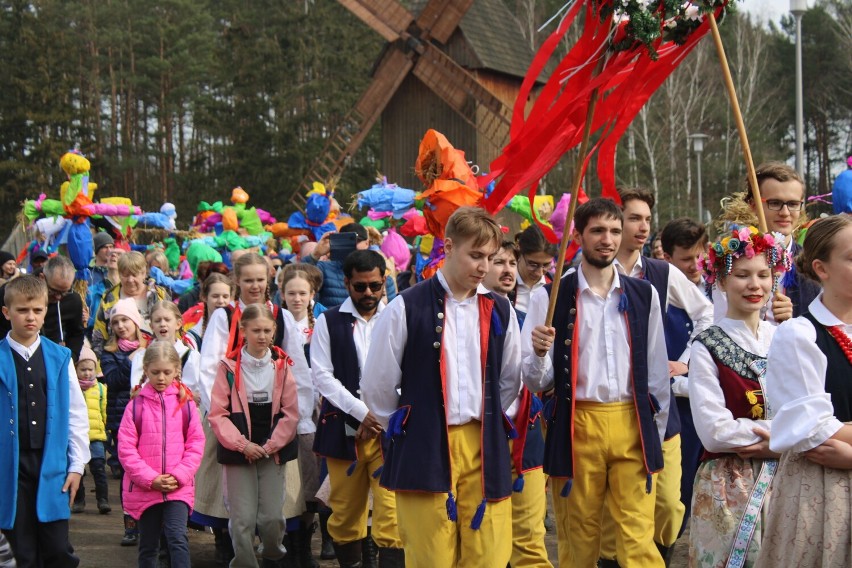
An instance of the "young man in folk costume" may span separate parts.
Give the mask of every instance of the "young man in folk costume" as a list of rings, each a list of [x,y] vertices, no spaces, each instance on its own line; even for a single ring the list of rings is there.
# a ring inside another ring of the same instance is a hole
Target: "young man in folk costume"
[[[554,409],[548,412],[544,470],[554,481],[554,508],[557,520],[560,566],[594,566],[599,559],[601,534],[600,513],[606,500],[615,525],[617,555],[621,566],[663,567],[664,563],[653,542],[654,524],[654,474],[663,469],[661,441],[668,421],[670,386],[660,303],[656,289],[646,281],[619,275],[613,265],[622,237],[622,210],[610,200],[595,198],[577,208],[573,238],[582,246],[582,261],[577,270],[568,272],[558,283],[560,287],[552,328],[544,325],[551,285],[533,294],[522,334],[524,383],[535,393],[555,387]]]
[[[620,274],[646,280],[657,290],[662,312],[665,334],[671,333],[667,315],[669,309],[679,310],[696,323],[691,334],[696,335],[712,324],[712,305],[706,296],[699,290],[678,270],[670,270],[670,265],[664,261],[642,257],[641,253],[650,233],[651,213],[656,200],[649,190],[642,188],[620,190],[624,219],[623,235],[614,265]],[[655,524],[654,539],[664,559],[669,560],[671,549],[677,539],[684,520],[685,507],[681,500],[681,422],[677,406],[673,405],[670,409],[667,428],[662,446],[664,461],[667,466],[658,476],[655,488]],[[615,540],[610,517],[604,509],[601,556],[607,566],[616,559]],[[688,341],[678,352],[668,352],[670,377],[684,375],[688,372],[689,348]]]
[[[343,303],[325,312],[317,319],[311,343],[311,369],[316,387],[323,400],[313,451],[326,458],[330,478],[331,494],[328,504],[333,511],[327,524],[341,568],[359,568],[363,557],[370,557],[373,540],[378,546],[379,564],[387,568],[402,568],[405,564],[405,556],[397,528],[396,507],[393,493],[379,486],[378,474],[384,466],[382,426],[358,387],[365,361],[378,338],[374,331],[384,309],[385,260],[378,252],[366,250],[356,250],[348,255],[342,265],[344,280],[349,296]],[[371,490],[373,497],[372,535],[368,531],[368,497]]]
[[[783,235],[785,248],[792,257],[796,257],[803,249],[795,240],[796,233],[807,221],[805,210],[805,182],[794,168],[781,162],[771,161],[759,165],[755,171],[761,198],[759,204],[756,200],[747,177],[745,181],[745,191],[734,195],[726,204],[720,220],[721,225],[732,224],[758,226],[757,207],[762,207],[769,233],[779,232]],[[798,317],[807,311],[807,307],[819,294],[820,286],[792,270],[785,275],[764,311],[764,318],[775,325],[794,317]],[[714,305],[714,322],[726,316],[727,306],[726,295],[717,287],[712,288],[712,298]],[[727,227],[722,226],[722,233],[727,232]]]
[[[706,285],[699,267],[699,262],[706,253],[708,239],[707,232],[704,226],[689,218],[683,217],[671,221],[664,226],[660,234],[663,249],[664,259],[675,268],[679,269],[702,293],[706,294]],[[681,477],[680,498],[686,509],[683,519],[682,532],[690,515],[694,480],[704,449],[696,431],[690,405],[688,375],[680,375],[672,377],[672,388],[681,425]],[[666,324],[665,328],[666,344],[670,359],[688,349],[690,340],[694,334],[697,322],[693,321],[686,311],[670,305],[666,312]]]
[[[520,346],[517,319],[508,301],[481,286],[502,241],[502,230],[490,215],[480,208],[462,207],[451,216],[445,229],[445,263],[433,278],[419,283],[391,302],[377,324],[361,382],[362,397],[392,438],[381,478],[382,485],[396,492],[400,536],[405,544],[407,568],[462,566],[466,568],[506,566],[511,556],[512,481],[508,437],[514,430],[504,413],[518,395],[520,384]]]
[[[510,565],[517,568],[530,567],[551,568],[544,542],[546,530],[543,522],[546,512],[546,477],[543,472],[544,440],[541,415],[542,401],[522,385],[519,396],[507,411],[508,416],[516,426],[518,437],[510,442],[512,462],[513,491],[512,496],[512,553]],[[485,287],[500,296],[508,297],[515,288],[518,268],[518,248],[512,243],[504,240],[483,283]],[[523,316],[516,310],[521,326]]]

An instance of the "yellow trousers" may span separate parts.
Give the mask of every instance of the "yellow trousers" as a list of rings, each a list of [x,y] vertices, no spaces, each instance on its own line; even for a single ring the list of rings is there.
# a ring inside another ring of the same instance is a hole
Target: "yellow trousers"
[[[662,443],[664,462],[665,468],[655,476],[654,493],[655,498],[654,521],[654,542],[668,548],[675,545],[685,512],[685,506],[680,500],[681,477],[682,471],[681,462],[681,435],[676,435]],[[603,510],[602,523],[601,558],[612,560],[617,559],[615,539],[614,523],[605,503]]]
[[[664,563],[653,542],[654,495],[646,493],[646,472],[635,410],[632,402],[606,404],[583,401],[578,401],[575,408],[573,449],[574,453],[574,473],[573,486],[568,498],[560,496],[565,480],[554,478],[553,499],[557,526],[559,566],[589,568],[596,566],[601,550],[601,512],[606,502],[614,523],[617,557],[622,568],[664,568]]]
[[[368,506],[368,492],[372,490],[373,499],[372,536],[379,547],[402,548],[397,526],[396,504],[393,492],[383,489],[372,475],[384,463],[379,438],[356,442],[358,460],[351,475],[347,475],[347,471],[353,462],[330,458],[326,459],[331,488],[328,506],[333,510],[328,522],[328,532],[336,543],[344,544],[365,538],[367,534]]]
[[[544,541],[546,532],[544,525],[547,501],[546,490],[546,478],[543,469],[539,468],[524,473],[524,486],[522,492],[513,492],[511,497],[512,511],[512,548],[510,564],[512,568],[553,568],[549,561]],[[512,478],[518,477],[513,463]]]
[[[510,499],[487,503],[485,514],[480,528],[476,530],[470,528],[471,521],[483,498],[481,474],[481,423],[474,421],[463,426],[449,426],[449,447],[452,467],[451,488],[456,500],[458,516],[456,522],[448,520],[446,507],[447,493],[396,492],[397,514],[399,522],[399,533],[404,543],[406,568],[447,568],[451,567],[478,568],[506,567],[512,552],[512,504]]]

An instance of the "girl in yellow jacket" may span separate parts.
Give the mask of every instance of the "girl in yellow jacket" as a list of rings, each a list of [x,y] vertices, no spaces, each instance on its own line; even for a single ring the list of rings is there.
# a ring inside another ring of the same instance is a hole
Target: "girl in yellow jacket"
[[[81,351],[76,367],[78,381],[83,392],[88,411],[91,459],[89,463],[89,469],[94,479],[98,509],[101,514],[108,514],[111,510],[108,497],[108,486],[105,468],[105,452],[104,443],[107,439],[105,426],[106,420],[107,386],[96,379],[97,359],[93,351],[85,345]],[[85,508],[85,490],[81,481],[80,488],[77,493],[72,508],[72,513],[82,513]]]

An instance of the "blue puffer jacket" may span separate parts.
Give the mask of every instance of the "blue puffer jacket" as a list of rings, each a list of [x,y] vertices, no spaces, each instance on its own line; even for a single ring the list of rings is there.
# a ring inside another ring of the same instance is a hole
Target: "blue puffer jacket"
[[[316,262],[316,266],[323,273],[323,283],[317,295],[316,300],[327,308],[335,307],[343,303],[350,296],[344,283],[343,263],[339,261],[328,260]],[[397,295],[395,282],[393,278],[388,276],[386,280],[386,295],[389,302]]]
[[[104,351],[101,357],[100,362],[103,375],[103,381],[107,386],[107,417],[106,426],[107,430],[117,432],[121,423],[124,411],[130,400],[130,393],[131,361],[129,356],[132,352],[117,351],[113,352]]]

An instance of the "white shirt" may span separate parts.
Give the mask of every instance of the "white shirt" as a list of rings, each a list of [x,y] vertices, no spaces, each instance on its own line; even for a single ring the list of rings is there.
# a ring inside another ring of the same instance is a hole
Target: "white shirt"
[[[89,428],[88,411],[84,396],[79,384],[73,361],[69,360],[68,369],[69,405],[68,450],[67,448],[68,465],[67,472],[83,474],[86,465],[91,458],[89,446]],[[41,341],[40,336],[27,348],[13,339],[10,332],[6,338],[11,349],[28,361],[40,346]]]
[[[325,314],[321,314],[316,321],[311,342],[311,370],[317,391],[333,405],[361,422],[367,416],[369,409],[366,403],[351,394],[341,382],[335,377],[331,354],[333,348],[343,349],[343,346],[332,346]],[[386,307],[382,302],[378,303],[376,312],[368,321],[359,314],[351,299],[347,298],[340,307],[340,312],[352,314],[355,319],[353,335],[358,360],[351,363],[357,363],[359,370],[363,370],[371,345],[374,329]]]
[[[200,383],[199,379],[200,369],[200,356],[198,352],[190,348],[180,340],[174,341],[174,347],[182,361],[185,354],[189,352],[186,360],[186,364],[182,366],[181,373],[181,381],[194,393],[200,394]],[[141,349],[134,355],[131,366],[130,384],[131,390],[140,384],[143,374],[143,360],[146,349]],[[203,409],[205,413],[209,411],[209,406]]]
[[[516,309],[524,313],[527,311],[531,294],[546,284],[546,280],[544,275],[536,282],[534,283],[532,287],[527,286],[520,274],[517,274],[516,279],[516,285],[515,290],[516,296],[514,305]]]
[[[294,363],[290,370],[296,380],[299,415],[297,434],[315,433],[316,427],[312,419],[314,403],[314,390],[311,375],[299,337],[300,333],[290,312],[281,308],[285,329],[283,344],[279,345]],[[200,393],[202,409],[209,412],[211,392],[219,363],[226,355],[229,331],[227,311],[223,308],[217,308],[209,318],[209,322],[206,327],[200,355],[201,359],[200,372]],[[239,304],[241,311],[247,306],[240,299]]]
[[[690,406],[696,431],[702,443],[707,450],[714,453],[730,452],[736,448],[760,442],[761,438],[754,434],[753,428],[761,428],[769,432],[773,421],[744,418],[734,419],[732,414],[726,407],[724,394],[719,382],[718,367],[706,347],[698,341],[692,345],[689,381],[689,392]],[[716,323],[738,345],[747,351],[759,356],[766,356],[775,330],[773,325],[765,321],[759,323],[757,338],[743,321],[725,318]]]
[[[612,284],[606,296],[601,298],[589,288],[581,263],[578,271],[577,326],[579,357],[577,363],[577,383],[574,395],[576,400],[607,403],[634,400],[631,379],[631,356],[626,318],[618,309],[621,292],[619,273],[615,270]],[[670,397],[670,385],[660,303],[657,292],[652,286],[647,338],[648,391],[658,400],[661,408],[655,417],[661,440],[663,440],[668,417]],[[540,289],[533,294],[522,332],[523,381],[532,392],[540,392],[553,387],[553,346],[548,356],[540,357],[534,353],[531,338],[533,328],[544,324],[550,298],[545,289]]]
[[[249,354],[245,347],[241,350],[240,379],[245,387],[248,403],[271,404],[275,380],[275,368],[271,361],[271,352],[268,348],[262,357],[256,358]]]
[[[441,341],[442,357],[445,363],[446,407],[447,424],[462,425],[474,420],[482,420],[482,375],[480,342],[479,295],[489,293],[481,284],[471,297],[463,300],[455,299],[441,270],[435,276],[445,291],[443,336]],[[408,331],[404,297],[398,295],[388,306],[374,332],[373,344],[367,359],[361,382],[362,396],[383,426],[387,427],[388,418],[398,408],[402,360],[408,338]],[[514,310],[510,310],[510,319],[504,337],[503,353],[499,379],[502,410],[508,409],[516,398],[520,387],[520,338],[517,320]],[[430,310],[435,308],[423,306]]]
[[[690,355],[690,348],[693,338],[712,325],[713,321],[713,306],[705,294],[678,269],[670,264],[667,279],[667,302],[666,309],[670,306],[684,310],[693,322],[693,331],[685,349],[678,357],[677,361],[688,364]],[[644,260],[641,254],[628,275],[637,278],[643,278],[644,270]],[[616,259],[614,264],[621,273],[626,274],[623,266]]]
[[[816,343],[816,331],[811,322],[803,317],[797,317],[784,322],[779,326],[769,352],[766,379],[767,397],[775,413],[770,448],[777,452],[803,452],[817,447],[838,432],[843,425],[835,416],[830,396],[824,389],[827,359]],[[842,322],[825,307],[820,294],[810,305],[808,310],[819,323],[828,326],[841,326],[847,335],[852,334],[852,326]]]

